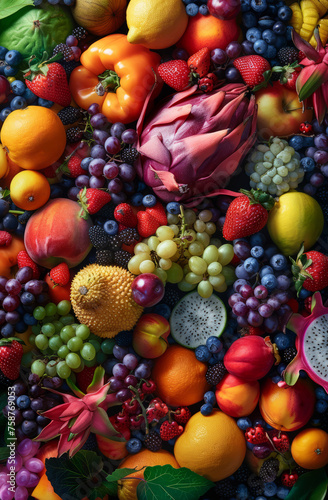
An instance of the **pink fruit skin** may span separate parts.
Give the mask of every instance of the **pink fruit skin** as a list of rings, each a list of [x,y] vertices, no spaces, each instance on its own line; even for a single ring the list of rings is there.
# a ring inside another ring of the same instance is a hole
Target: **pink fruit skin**
[[[228,350],[224,357],[224,364],[229,373],[249,381],[258,380],[264,377],[270,370],[275,362],[274,350],[268,336],[265,338],[255,335],[253,336],[247,336],[237,339]]]
[[[120,460],[128,455],[128,452],[126,448],[126,442],[130,439],[131,435],[129,428],[122,430],[122,434],[126,441],[116,441],[97,434],[95,434],[98,446],[100,451],[108,458],[115,460]]]
[[[34,262],[49,269],[62,262],[66,262],[70,268],[76,266],[87,256],[92,247],[89,236],[89,228],[93,225],[90,217],[86,220],[79,216],[80,207],[78,203],[68,199],[58,198],[50,201],[36,212],[28,221],[25,232],[24,241],[26,250]]]
[[[260,385],[258,381],[248,381],[230,374],[227,374],[217,386],[215,394],[219,408],[225,413],[233,417],[237,418],[249,415],[255,410],[260,396]]]
[[[145,314],[141,317],[136,326],[133,333],[133,340],[132,345],[137,354],[143,357],[152,359],[161,356],[166,351],[168,344],[166,340],[170,332],[170,326],[168,321],[160,315],[153,313]]]

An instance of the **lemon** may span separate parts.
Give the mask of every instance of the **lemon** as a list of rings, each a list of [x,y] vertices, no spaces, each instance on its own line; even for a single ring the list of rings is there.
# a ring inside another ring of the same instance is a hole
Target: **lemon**
[[[300,248],[303,241],[305,251],[310,249],[314,245],[321,234],[324,224],[324,217],[320,206],[316,200],[306,193],[294,191],[290,191],[279,197],[279,201],[275,204],[274,208],[270,211],[267,226],[271,239],[284,255],[296,255]]]
[[[0,178],[4,177],[6,174],[8,169],[8,165],[7,160],[6,153],[0,142]]]
[[[131,0],[127,8],[126,16],[127,25],[129,29],[127,36],[128,43],[139,44],[151,49],[163,49],[174,45],[181,37],[186,29],[188,22],[188,16],[186,13],[185,6],[181,0]]]

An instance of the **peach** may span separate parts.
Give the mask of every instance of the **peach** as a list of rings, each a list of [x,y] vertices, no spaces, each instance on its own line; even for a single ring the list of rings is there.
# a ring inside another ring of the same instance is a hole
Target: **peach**
[[[60,198],[51,200],[35,212],[29,220],[26,227],[24,241],[26,249],[33,261],[40,265],[49,269],[62,262],[66,262],[70,267],[78,266],[88,254],[92,247],[89,236],[89,230],[92,225],[90,217],[86,219],[79,216],[81,206],[76,202],[68,199]]]
[[[126,448],[126,442],[131,438],[131,433],[129,429],[122,429],[121,433],[126,441],[116,441],[97,434],[96,435],[97,444],[99,449],[103,455],[112,460],[120,460],[124,458],[129,454]],[[112,416],[110,419],[113,422]]]
[[[12,277],[12,269],[17,263],[17,255],[20,251],[25,250],[24,244],[22,240],[16,236],[13,236],[10,245],[6,246],[0,247],[0,275],[5,276],[8,278]]]
[[[152,359],[161,356],[166,351],[168,344],[166,340],[170,332],[170,326],[168,321],[161,315],[153,313],[144,314],[139,320],[133,331],[133,340],[132,345],[137,354],[143,357]]]
[[[221,410],[225,413],[233,417],[237,418],[251,414],[255,409],[259,399],[260,393],[260,385],[258,381],[245,381],[245,380],[230,374],[227,374],[216,387],[216,400]]]
[[[259,406],[263,419],[270,425],[276,429],[286,431],[294,431],[299,429],[305,425],[309,420],[313,413],[315,405],[315,395],[313,386],[311,382],[302,378],[299,379],[294,386],[290,386],[280,387],[268,377],[264,382],[261,388],[261,394],[259,402]]]

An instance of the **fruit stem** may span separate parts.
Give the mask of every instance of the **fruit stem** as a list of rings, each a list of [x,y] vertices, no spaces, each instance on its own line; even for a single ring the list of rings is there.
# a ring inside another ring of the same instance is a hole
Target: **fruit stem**
[[[141,400],[140,395],[137,389],[131,385],[128,388],[135,394],[134,398],[137,400],[140,405],[142,413],[142,414],[144,418],[146,429],[146,434],[150,433],[149,432],[149,426],[147,418],[146,410]]]
[[[24,211],[16,210],[9,210],[9,212],[7,213],[17,214],[19,215],[24,214]]]

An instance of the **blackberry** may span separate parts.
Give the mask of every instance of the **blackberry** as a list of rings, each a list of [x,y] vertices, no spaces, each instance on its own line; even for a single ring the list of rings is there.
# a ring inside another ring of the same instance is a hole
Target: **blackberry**
[[[63,125],[67,125],[72,124],[79,120],[81,117],[81,112],[79,108],[76,108],[72,106],[68,106],[66,107],[65,107],[57,113],[57,115],[60,119],[62,121]]]
[[[67,78],[68,80],[73,70],[80,65],[80,63],[76,61],[72,60],[73,61],[67,61],[69,62],[64,61],[61,63],[66,73]]]
[[[89,230],[89,234],[90,240],[93,246],[98,250],[103,250],[108,247],[109,243],[109,237],[103,229],[99,226],[92,226]]]
[[[14,381],[9,379],[9,378],[5,376],[1,370],[0,368],[0,387],[3,388],[7,388],[13,385]]]
[[[112,265],[114,261],[113,254],[111,251],[112,250],[105,249],[103,250],[98,250],[96,253],[96,263],[100,265],[107,266],[108,266]]]
[[[128,269],[128,264],[132,256],[129,252],[123,250],[119,250],[114,253],[114,264],[125,269]]]
[[[68,143],[73,143],[79,141],[83,138],[83,131],[78,127],[72,127],[66,130],[66,138]]]
[[[113,220],[114,218],[114,214],[115,206],[111,203],[106,203],[97,213],[97,218],[99,218],[109,220]]]
[[[123,244],[130,245],[139,241],[140,236],[139,235],[138,231],[134,228],[128,228],[121,231],[118,236],[119,236],[120,240]]]
[[[293,47],[283,47],[279,50],[278,54],[278,58],[282,66],[289,65],[287,64],[292,64],[293,62],[298,61],[298,57],[299,51]]]
[[[262,494],[264,490],[264,483],[262,479],[258,476],[256,474],[252,474],[248,477],[247,484],[248,486],[252,495],[257,496]]]
[[[161,302],[165,303],[166,304],[172,309],[182,297],[185,294],[179,290],[177,286],[169,283],[167,283],[165,287],[165,291],[164,296]]]
[[[18,220],[20,224],[24,225],[28,222],[29,218],[33,215],[34,211],[30,211],[26,210],[22,215],[21,213],[18,217]]]
[[[282,358],[284,363],[288,363],[292,361],[296,355],[297,353],[297,351],[295,347],[289,347],[285,349],[282,354]]]
[[[61,44],[56,45],[54,49],[53,50],[53,55],[55,55],[62,52],[64,61],[68,62],[73,60],[74,58],[74,54],[71,48],[65,44],[63,43],[59,43]]]
[[[124,148],[121,152],[121,159],[125,162],[130,163],[132,166],[134,162],[135,162],[139,155],[139,153],[136,148],[130,147],[132,148]]]
[[[235,496],[237,491],[237,484],[234,480],[227,478],[224,479],[216,483],[215,492],[217,496],[218,494],[218,498],[223,499],[228,499]]]
[[[250,474],[250,471],[245,463],[243,463],[237,470],[233,475],[235,479],[238,483],[246,483],[248,478]]]
[[[324,186],[319,188],[316,192],[315,197],[316,197],[318,202],[323,205],[328,205],[328,185],[324,185]]]
[[[155,452],[161,449],[162,445],[162,440],[159,434],[155,431],[151,431],[144,439],[143,443],[146,448],[153,452]]]
[[[294,466],[294,470],[298,473],[297,474],[300,476],[306,473],[307,472],[309,472],[309,470],[302,467],[297,464]]]
[[[131,331],[121,331],[123,332],[119,332],[115,337],[115,339],[116,345],[117,345],[121,347],[129,347],[132,343],[133,332]]]
[[[121,241],[118,235],[113,235],[115,236],[109,236],[108,238],[109,242],[109,246],[112,251],[115,252],[119,250],[120,250],[121,246]]]
[[[211,385],[217,385],[222,379],[227,372],[227,371],[225,367],[222,362],[221,362],[209,367],[206,373],[205,377],[207,382]]]
[[[279,460],[275,458],[268,458],[270,459],[264,461],[260,469],[259,473],[259,477],[265,482],[271,482],[275,480],[277,476],[279,469]]]
[[[96,437],[94,433],[90,433],[90,434],[87,440],[83,446],[82,448],[83,450],[94,451],[98,449],[97,441]]]
[[[88,34],[88,33],[82,26],[78,26],[72,30],[72,35],[76,37],[78,41],[86,38]]]

